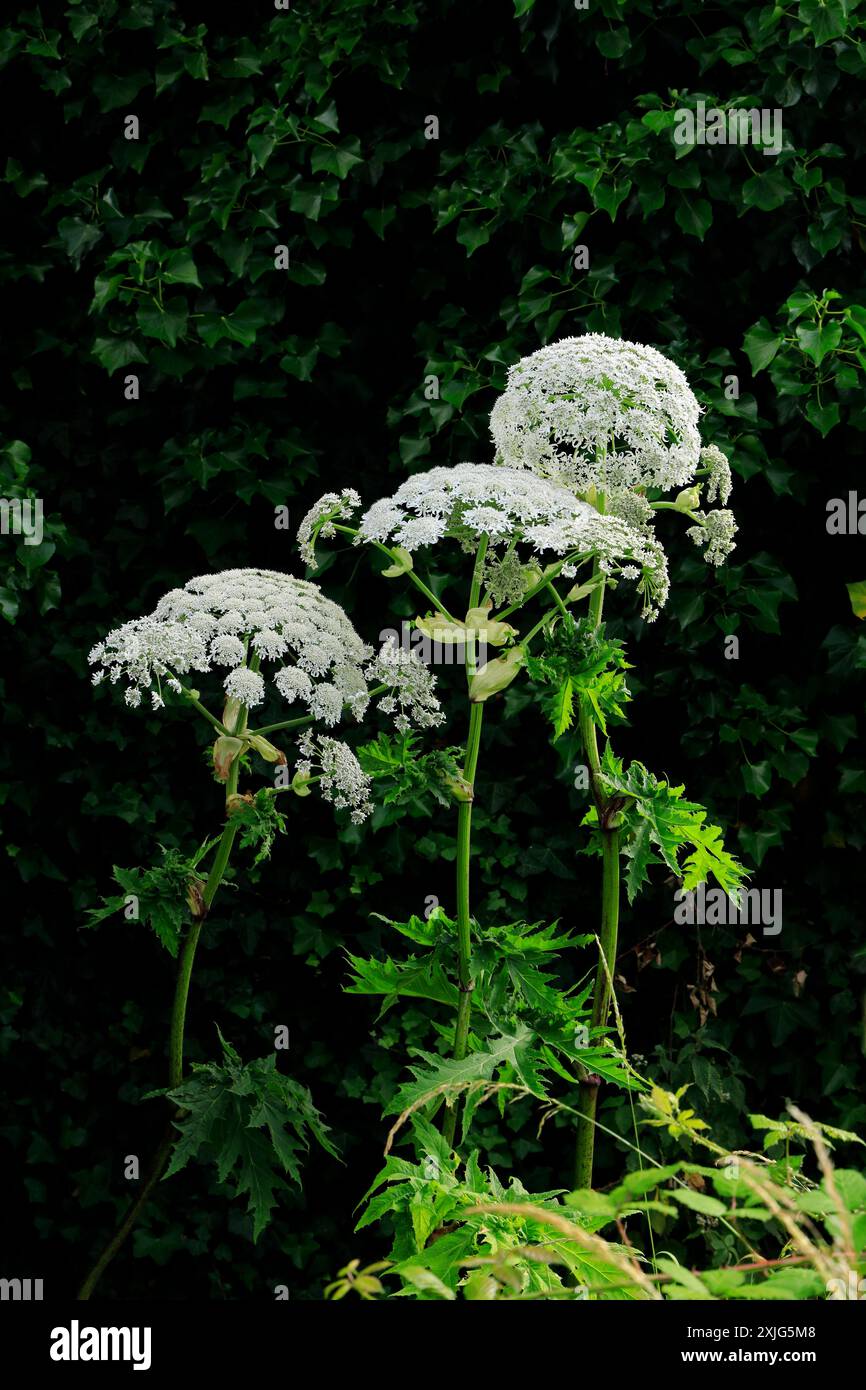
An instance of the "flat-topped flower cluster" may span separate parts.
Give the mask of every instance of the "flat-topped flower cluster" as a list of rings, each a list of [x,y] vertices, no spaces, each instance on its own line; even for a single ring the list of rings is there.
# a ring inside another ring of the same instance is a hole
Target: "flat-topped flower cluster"
[[[653,618],[668,596],[667,566],[662,549],[647,530],[639,530],[618,517],[606,516],[559,484],[524,471],[486,464],[462,463],[452,467],[438,467],[410,478],[390,497],[376,501],[360,519],[356,543],[367,541],[391,542],[410,554],[447,536],[458,540],[469,550],[475,550],[482,535],[488,536],[491,548],[505,543],[524,544],[534,552],[547,552],[573,560],[597,557],[603,573],[641,579],[646,616]]]
[[[162,682],[172,691],[182,690],[177,676],[222,669],[225,694],[252,708],[262,703],[266,692],[265,678],[258,666],[278,662],[272,685],[288,700],[320,701],[327,708],[331,690],[340,695],[339,705],[367,703],[367,688],[362,669],[374,650],[361,640],[342,608],[326,597],[314,583],[277,572],[254,569],[235,569],[193,579],[162,597],[151,615],[124,623],[93,648],[88,661],[97,668],[92,681],[127,679],[126,702],[135,707],[148,692],[155,708],[162,706]]]

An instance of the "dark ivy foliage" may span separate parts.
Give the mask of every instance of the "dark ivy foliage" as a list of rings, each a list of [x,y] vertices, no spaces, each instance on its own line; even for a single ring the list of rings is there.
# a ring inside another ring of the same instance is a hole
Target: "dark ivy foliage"
[[[592,0],[585,11],[561,1],[294,0],[290,8],[84,0],[8,16],[0,50],[8,159],[2,172],[2,496],[44,498],[46,529],[38,547],[3,536],[5,852],[21,895],[4,917],[0,1028],[8,1103],[0,1136],[19,1176],[7,1191],[9,1261],[45,1274],[47,1297],[69,1293],[125,1203],[124,1155],[151,1153],[161,1126],[141,1096],[163,1086],[172,964],[147,930],[121,917],[97,932],[81,931],[107,894],[113,865],[159,865],[179,877],[193,848],[220,831],[221,807],[187,716],[131,711],[88,683],[86,652],[103,632],[198,572],[248,564],[300,571],[290,532],[275,527],[275,508],[288,507],[294,524],[321,491],[354,484],[372,501],[413,468],[490,456],[486,417],[510,363],[553,337],[596,330],[653,343],[682,365],[706,409],[702,433],[731,452],[739,533],[731,565],[711,572],[671,522],[672,600],[651,629],[612,603],[606,630],[615,705],[619,642],[627,639],[630,726],[615,730],[622,778],[649,762],[658,787],[694,787],[759,886],[784,890],[784,933],[768,939],[739,927],[676,927],[664,866],[623,919],[618,991],[629,1042],[658,1081],[712,1114],[719,1143],[741,1144],[744,1109],[778,1117],[788,1096],[845,1130],[863,1129],[864,871],[863,639],[846,590],[866,569],[859,537],[827,535],[827,501],[862,486],[865,203],[851,176],[862,151],[866,36],[858,0],[802,0],[785,8],[734,0]],[[403,1064],[441,1065],[424,1000],[384,1011],[347,981],[345,955],[390,961],[394,918],[422,917],[431,898],[453,913],[453,809],[417,792],[396,744],[367,747],[392,793],[367,827],[340,826],[315,798],[280,797],[268,874],[223,892],[203,934],[187,1029],[192,1088],[206,1086],[215,1019],[243,1056],[266,1056],[277,1025],[290,1025],[291,1050],[261,1085],[309,1088],[346,1166],[319,1152],[255,1246],[244,1207],[214,1200],[220,1170],[190,1165],[159,1190],[104,1293],[161,1298],[266,1296],[279,1283],[316,1298],[344,1255],[378,1260],[383,1244],[371,1229],[352,1235],[358,1197],[380,1168],[388,1114],[414,1085]],[[572,787],[578,735],[561,707],[550,738],[519,681],[492,708],[475,803],[477,916],[488,924],[561,920],[563,933],[595,930],[595,860],[578,858],[589,795]],[[527,1102],[474,1117],[480,1160],[537,1193],[561,1188],[570,1168],[572,1130],[552,1120],[539,1138]],[[671,138],[676,107],[778,108],[786,141],[776,157],[750,146],[681,148]],[[368,639],[414,612],[410,596],[341,555],[326,556],[320,578]],[[520,1014],[503,1044],[507,1066],[536,1065]],[[628,1133],[629,1098],[612,1086],[602,1121]],[[557,652],[550,667],[580,696],[577,653]],[[563,951],[556,965],[581,996],[585,957]],[[453,1186],[489,1190],[474,1154]],[[600,1144],[600,1182],[621,1174],[613,1145]],[[462,711],[461,673],[444,669],[440,686]],[[446,780],[455,767],[450,747],[427,746]],[[664,1161],[668,1139],[662,1127],[645,1142]],[[739,638],[739,659],[725,660],[725,637]],[[439,118],[439,140],[424,138],[429,113]],[[139,118],[139,139],[124,138],[127,115]]]

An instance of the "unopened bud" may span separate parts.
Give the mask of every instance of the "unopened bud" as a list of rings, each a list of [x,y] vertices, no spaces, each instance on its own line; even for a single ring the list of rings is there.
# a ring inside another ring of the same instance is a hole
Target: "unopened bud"
[[[680,492],[675,499],[674,504],[675,509],[685,512],[691,512],[697,510],[700,505],[700,488],[696,486]]]
[[[186,898],[192,917],[197,920],[203,920],[207,915],[208,909],[203,897],[203,891],[206,885],[204,880],[191,878],[187,881]]]
[[[261,735],[254,735],[249,738],[250,744],[266,762],[285,765],[287,761],[286,756],[283,751],[278,748]]]
[[[402,547],[392,547],[394,563],[382,570],[382,577],[396,578],[412,570],[414,566],[411,554]]]
[[[519,646],[509,650],[500,657],[495,658],[480,669],[472,679],[469,686],[469,695],[471,703],[483,703],[491,696],[506,688],[514,680],[525,660],[523,649]]]
[[[303,797],[311,794],[311,789],[309,785],[310,778],[303,775],[299,772],[296,772],[291,783],[291,790],[296,794]]]
[[[441,779],[444,785],[450,792],[454,800],[461,802],[473,802],[474,794],[473,784],[461,776],[455,776],[443,775]]]

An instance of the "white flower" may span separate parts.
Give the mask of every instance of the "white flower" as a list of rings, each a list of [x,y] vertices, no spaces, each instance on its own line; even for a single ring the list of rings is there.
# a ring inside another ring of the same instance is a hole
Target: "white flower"
[[[274,683],[282,696],[288,703],[292,703],[299,699],[309,701],[313,691],[313,684],[308,674],[304,671],[297,667],[284,667],[274,676]]]
[[[210,643],[209,653],[211,661],[217,665],[233,667],[239,665],[245,661],[246,651],[243,641],[233,634],[221,632]]]
[[[339,809],[350,809],[352,822],[361,823],[373,810],[370,798],[371,780],[363,771],[356,757],[346,745],[326,735],[316,735],[306,730],[298,740],[302,758],[297,764],[297,772],[306,777],[318,775],[320,788],[325,798]]]
[[[113,631],[89,653],[95,681],[108,675],[113,684],[124,675],[128,685],[126,701],[136,708],[143,693],[162,681],[177,694],[183,690],[176,676],[228,667],[225,691],[249,706],[261,704],[266,694],[267,662],[278,659],[281,667],[271,679],[284,699],[311,701],[315,677],[353,691],[353,710],[358,707],[358,689],[366,689],[362,668],[374,653],[355,631],[345,612],[310,582],[272,571],[239,569],[196,578],[163,596],[150,616],[129,621]],[[262,672],[254,672],[245,665],[248,650],[258,655]]]
[[[287,640],[282,634],[273,629],[265,628],[254,635],[252,642],[253,649],[261,656],[273,659],[279,657],[285,652],[287,645]]]
[[[264,701],[265,695],[265,684],[262,675],[245,667],[237,667],[229,673],[224,682],[224,688],[227,695],[250,708],[256,707]]]
[[[391,498],[379,500],[361,518],[356,543],[366,540],[390,541],[409,551],[449,535],[474,548],[481,534],[488,533],[492,546],[504,540],[522,541],[536,550],[586,559],[596,557],[612,574],[620,560],[637,562],[645,574],[639,587],[645,598],[645,616],[655,616],[669,591],[665,556],[651,532],[637,529],[618,517],[603,514],[562,485],[523,470],[491,465],[462,463],[452,467],[440,467],[415,475],[402,484]]]
[[[733,538],[738,529],[732,511],[719,509],[708,513],[700,512],[694,513],[699,523],[687,531],[688,537],[699,547],[707,546],[703,558],[709,564],[720,566],[736,547]]]
[[[559,481],[582,494],[594,485],[603,491],[613,487],[653,486],[668,489],[690,482],[698,465],[700,442],[697,426],[701,409],[682,371],[654,348],[593,333],[575,338],[565,338],[522,359],[509,369],[507,388],[494,405],[490,425],[498,462],[508,467],[524,469]]]
[[[702,450],[700,456],[700,466],[708,471],[707,488],[707,500],[710,504],[718,499],[724,506],[729,499],[732,489],[732,478],[730,466],[727,458],[717,446],[711,445]]]
[[[323,681],[315,689],[310,701],[310,710],[313,715],[327,725],[332,726],[339,722],[344,702],[344,696],[337,686]]]
[[[297,538],[301,555],[307,565],[312,569],[316,569],[315,544],[319,535],[330,539],[335,533],[334,524],[336,520],[349,518],[360,505],[360,496],[354,489],[346,488],[339,493],[325,493],[305,515],[298,530]]]
[[[436,683],[435,677],[421,661],[414,650],[407,651],[399,647],[394,637],[390,637],[383,645],[379,653],[364,670],[368,680],[389,686],[389,693],[380,697],[379,708],[386,713],[393,714],[396,728],[401,732],[406,732],[413,722],[417,727],[431,727],[443,723],[444,716],[434,692]]]

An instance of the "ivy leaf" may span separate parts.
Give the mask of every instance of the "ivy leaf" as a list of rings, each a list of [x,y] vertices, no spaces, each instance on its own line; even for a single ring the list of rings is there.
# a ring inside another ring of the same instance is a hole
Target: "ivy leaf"
[[[713,220],[712,206],[706,198],[692,198],[682,192],[678,197],[675,212],[675,218],[678,224],[686,234],[696,237],[702,241]]]
[[[136,320],[145,336],[153,337],[171,347],[176,345],[178,338],[183,337],[186,331],[188,316],[186,301],[180,295],[170,298],[162,307],[155,301],[140,305],[136,313]]]
[[[782,337],[773,330],[766,318],[762,318],[747,331],[744,340],[744,348],[755,374],[764,369],[773,361],[783,341]]]
[[[99,362],[112,374],[118,369],[135,362],[146,363],[148,359],[136,343],[132,339],[109,338],[98,338],[94,341],[92,352]]]
[[[862,619],[866,618],[866,581],[859,581],[846,585],[851,605],[852,611],[857,618]]]
[[[171,252],[162,265],[160,270],[161,278],[168,283],[181,283],[201,288],[196,266],[192,254],[188,248],[181,248]]]
[[[802,350],[818,367],[827,354],[839,346],[842,338],[842,326],[837,322],[819,324],[797,324],[796,334]]]

